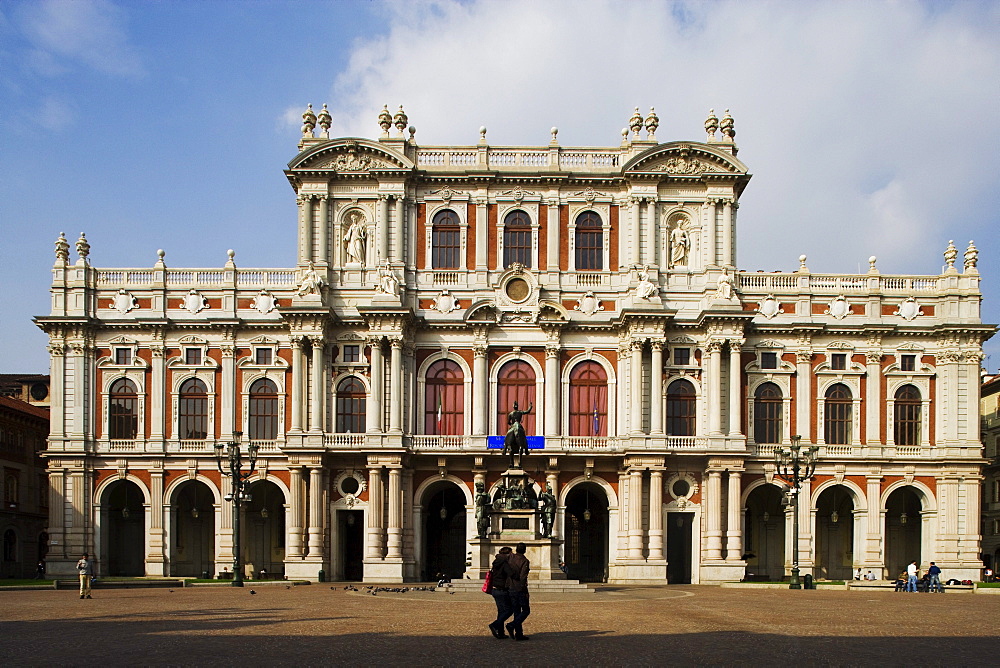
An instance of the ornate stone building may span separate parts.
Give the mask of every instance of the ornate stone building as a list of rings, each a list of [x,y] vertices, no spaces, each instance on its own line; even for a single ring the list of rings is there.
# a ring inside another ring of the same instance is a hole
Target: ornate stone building
[[[983,470],[982,541],[982,560],[984,566],[991,569],[995,576],[1000,567],[1000,375],[982,377],[981,396],[981,420],[983,455],[987,462]]]
[[[981,322],[977,249],[948,247],[940,276],[882,275],[871,257],[866,274],[823,275],[810,272],[803,255],[795,272],[743,272],[736,267],[736,210],[751,175],[738,157],[732,116],[709,114],[703,141],[657,141],[658,116],[634,114],[616,147],[564,147],[554,127],[548,146],[491,146],[482,127],[477,145],[420,146],[404,112],[381,112],[378,139],[329,137],[330,115],[309,108],[296,154],[285,171],[298,206],[298,258],[294,269],[243,269],[230,259],[218,269],[169,269],[162,252],[152,268],[106,269],[90,266],[90,246],[81,234],[74,263],[64,236],[56,243],[51,315],[36,319],[50,337],[53,421],[47,453],[52,491],[63,502],[51,504],[52,567],[69,571],[81,551],[97,552],[103,573],[198,574],[230,564],[233,546],[227,481],[219,475],[212,447],[241,433],[261,450],[244,516],[244,552],[251,569],[296,576],[395,581],[477,573],[473,488],[480,481],[491,495],[508,463],[493,447],[514,403],[534,408],[523,420],[535,448],[523,463],[538,493],[547,481],[558,499],[554,535],[570,578],[619,582],[695,582],[784,577],[796,548],[804,573],[843,579],[855,566],[893,575],[912,559],[935,560],[953,577],[975,577],[980,567],[979,371],[983,342],[994,330]],[[818,475],[802,489],[798,546],[772,454],[796,435],[819,448]]]

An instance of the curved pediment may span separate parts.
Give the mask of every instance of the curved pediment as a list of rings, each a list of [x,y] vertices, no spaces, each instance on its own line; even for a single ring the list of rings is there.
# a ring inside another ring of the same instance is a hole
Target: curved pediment
[[[744,164],[726,151],[708,144],[688,142],[672,142],[653,147],[639,154],[626,163],[623,168],[623,173],[659,173],[682,176],[697,176],[705,174],[745,175],[748,170]]]
[[[402,169],[409,170],[414,167],[413,163],[404,156],[388,149],[377,142],[360,138],[340,138],[314,146],[295,157],[288,165],[289,170],[329,170],[341,173],[354,173],[385,169],[397,170]]]

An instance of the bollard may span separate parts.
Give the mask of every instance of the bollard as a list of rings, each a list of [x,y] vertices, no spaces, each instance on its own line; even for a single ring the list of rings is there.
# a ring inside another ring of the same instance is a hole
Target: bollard
[[[324,582],[326,581],[325,574],[325,570],[321,569],[318,574],[318,581],[320,582]]]
[[[806,574],[803,579],[803,589],[815,589],[814,580],[812,574]]]

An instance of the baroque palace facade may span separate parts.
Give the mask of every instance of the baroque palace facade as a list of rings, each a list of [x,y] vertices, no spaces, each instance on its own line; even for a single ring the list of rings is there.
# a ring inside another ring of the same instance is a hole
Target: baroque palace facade
[[[977,249],[948,246],[941,275],[882,275],[871,257],[866,274],[812,274],[803,255],[793,272],[743,272],[736,268],[736,209],[751,175],[737,156],[732,116],[708,116],[705,141],[658,142],[656,113],[633,115],[618,147],[563,147],[554,128],[548,146],[491,147],[482,127],[477,145],[420,147],[403,111],[379,114],[380,138],[330,138],[330,114],[308,108],[297,153],[284,172],[298,199],[298,261],[293,269],[243,269],[232,251],[222,269],[170,269],[161,250],[153,268],[107,269],[90,265],[90,245],[81,234],[74,262],[65,236],[57,240],[50,315],[36,319],[50,337],[52,426],[46,455],[51,484],[49,571],[68,574],[82,551],[96,552],[102,574],[195,575],[218,572],[233,562],[230,481],[219,473],[213,446],[241,437],[261,452],[243,511],[243,554],[249,570],[294,577],[394,581],[480,575],[481,549],[492,552],[504,535],[476,543],[475,483],[492,495],[508,465],[495,446],[516,400],[533,448],[522,463],[537,495],[549,483],[558,502],[552,538],[571,579],[615,582],[707,582],[785,577],[796,549],[803,572],[826,578],[847,578],[855,567],[894,576],[912,559],[937,561],[949,577],[975,578],[980,570],[981,449],[977,406],[982,343],[994,330],[981,322]],[[819,449],[816,476],[801,489],[799,541],[794,545],[787,489],[775,474],[774,452],[797,436]]]

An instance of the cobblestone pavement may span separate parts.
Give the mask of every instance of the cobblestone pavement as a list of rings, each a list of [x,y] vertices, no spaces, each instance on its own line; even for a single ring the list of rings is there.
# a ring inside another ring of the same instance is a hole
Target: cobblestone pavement
[[[80,600],[73,591],[0,591],[0,660],[5,665],[99,664],[242,665],[499,665],[503,664],[698,665],[796,664],[823,665],[996,665],[1000,660],[1000,643],[994,631],[1000,615],[1000,596],[961,594],[910,594],[883,592],[748,590],[693,586],[603,588],[594,595],[535,594],[525,629],[530,642],[498,641],[489,635],[486,625],[496,613],[492,598],[480,593],[415,592],[370,594],[343,590],[341,585],[317,584],[287,588],[275,585],[241,589],[225,587],[95,590],[93,600]]]

